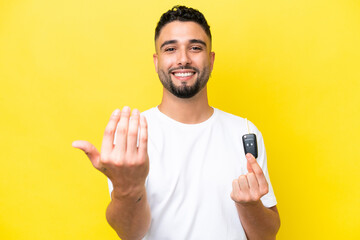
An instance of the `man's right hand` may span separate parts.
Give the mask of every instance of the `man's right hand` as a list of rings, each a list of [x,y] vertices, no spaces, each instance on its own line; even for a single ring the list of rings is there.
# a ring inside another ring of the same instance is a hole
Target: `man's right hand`
[[[93,164],[93,166],[107,176],[111,181],[114,188],[113,197],[118,198],[141,198],[141,194],[144,189],[145,181],[149,171],[149,159],[147,151],[147,123],[145,117],[140,115],[139,111],[136,109],[133,110],[130,119],[130,107],[124,107],[122,111],[118,109],[114,111],[105,130],[101,150],[101,154],[90,142],[78,140],[72,143],[73,147],[83,150]],[[114,146],[114,140],[116,132],[116,140]]]

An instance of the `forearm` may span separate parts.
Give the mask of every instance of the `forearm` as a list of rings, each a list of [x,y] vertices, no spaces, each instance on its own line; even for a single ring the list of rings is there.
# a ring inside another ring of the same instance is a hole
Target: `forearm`
[[[275,239],[280,226],[280,219],[276,207],[270,208],[265,208],[260,200],[254,203],[242,204],[236,203],[236,206],[240,220],[247,236],[249,240],[264,240],[268,239],[270,240]]]
[[[107,209],[106,213],[107,221],[111,226],[117,233],[121,239],[126,240],[139,240],[145,235],[149,228],[151,219],[150,208],[147,199],[145,187],[142,191],[137,194],[131,196],[121,197],[116,196],[116,193],[112,192],[112,199]]]

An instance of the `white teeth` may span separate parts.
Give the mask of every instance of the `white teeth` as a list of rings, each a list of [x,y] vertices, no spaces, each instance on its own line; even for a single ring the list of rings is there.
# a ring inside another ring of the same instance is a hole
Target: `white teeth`
[[[193,72],[188,72],[184,73],[174,73],[175,76],[180,77],[185,77],[190,76],[194,74]]]

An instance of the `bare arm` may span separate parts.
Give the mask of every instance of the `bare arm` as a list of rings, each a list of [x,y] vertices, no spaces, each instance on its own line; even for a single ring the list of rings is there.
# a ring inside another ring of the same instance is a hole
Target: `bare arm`
[[[109,223],[123,240],[137,240],[142,238],[146,233],[150,225],[151,216],[145,188],[145,180],[149,171],[149,160],[147,152],[147,124],[145,118],[139,114],[138,110],[134,109],[130,120],[130,108],[124,107],[122,111],[116,109],[111,116],[105,131],[100,154],[92,144],[86,141],[76,141],[72,143],[74,147],[83,150],[91,161],[94,167],[107,176],[112,182],[114,188],[112,194],[112,199],[106,211],[106,216]],[[139,143],[137,147],[138,131],[140,125]],[[114,145],[114,140],[116,130],[116,144]]]
[[[112,200],[108,206],[106,214],[107,220],[112,227],[123,240],[136,240],[141,239],[146,233],[149,227],[150,221],[150,212],[149,205],[147,201],[146,194],[145,190],[137,196],[128,198],[118,199],[112,193]],[[139,199],[138,196],[142,196]]]
[[[257,240],[276,239],[276,235],[280,226],[280,218],[276,206],[267,209],[262,203],[260,199],[263,196],[268,192],[268,184],[262,170],[256,161],[256,159],[250,154],[246,155],[248,163],[247,165],[249,173],[241,176],[233,181],[233,190],[231,194],[231,197],[235,202],[239,217],[247,236],[249,240]]]

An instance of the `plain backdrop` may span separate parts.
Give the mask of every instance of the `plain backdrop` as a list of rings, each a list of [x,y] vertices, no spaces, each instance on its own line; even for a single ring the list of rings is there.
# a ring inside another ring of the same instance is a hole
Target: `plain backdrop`
[[[251,120],[263,134],[268,155],[268,167],[277,199],[282,223],[278,236],[278,240],[329,239],[360,239],[360,184],[359,177],[360,165],[359,116],[360,102],[360,3],[356,0],[304,0],[300,1],[274,0],[223,0],[165,1],[65,0],[59,1],[37,0],[1,0],[0,5],[0,142],[1,149],[0,180],[0,239],[14,240],[83,239],[117,239],[116,234],[108,225],[105,218],[105,210],[110,198],[105,177],[94,169],[83,153],[71,147],[72,140],[88,140],[100,148],[104,129],[112,111],[126,105],[143,111],[157,105],[161,101],[162,88],[154,69],[152,58],[154,51],[154,29],[161,14],[176,4],[184,4],[198,9],[204,13],[211,27],[213,38],[213,49],[216,53],[214,70],[209,81],[210,105]]]

